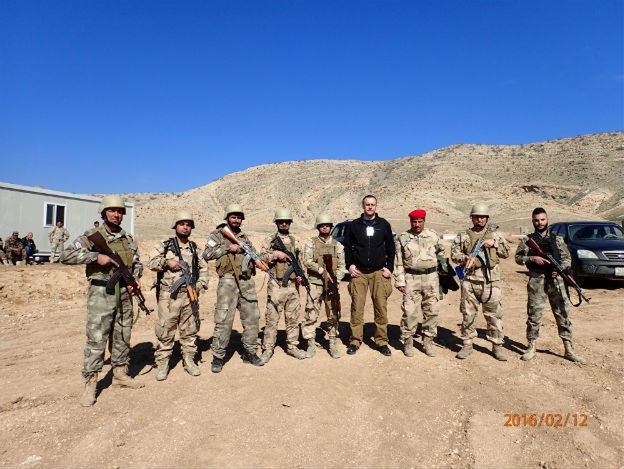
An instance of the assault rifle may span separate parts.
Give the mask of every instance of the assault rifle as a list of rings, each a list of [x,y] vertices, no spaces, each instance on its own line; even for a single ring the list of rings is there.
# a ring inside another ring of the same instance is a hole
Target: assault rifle
[[[591,298],[587,298],[583,293],[580,287],[571,275],[569,275],[563,267],[556,260],[551,254],[545,253],[533,239],[529,238],[526,242],[526,245],[540,257],[546,259],[552,267],[552,269],[560,275],[564,281],[568,298],[573,306],[577,307],[583,302],[581,301],[589,302]],[[572,303],[569,292],[569,286],[572,286],[576,290],[579,300],[576,304]]]
[[[463,267],[457,266],[455,267],[455,271],[462,284],[465,280],[465,277],[472,272],[473,268],[468,266],[471,259],[478,259],[486,269],[489,267],[489,262],[486,254],[482,247],[483,242],[488,234],[497,230],[500,226],[493,224],[487,224],[487,225],[482,236],[475,244],[470,254],[469,258],[466,262]]]
[[[200,326],[199,308],[198,293],[196,283],[196,279],[193,275],[187,262],[183,259],[177,238],[175,236],[172,240],[172,252],[178,257],[180,265],[182,266],[181,277],[170,286],[170,297],[176,299],[180,289],[185,284],[188,295],[191,308],[197,329],[199,330]]]
[[[333,267],[333,258],[331,254],[324,254],[323,257],[324,266],[331,281],[325,281],[325,300],[329,302],[331,306],[331,310],[336,319],[336,327],[338,330],[341,317],[341,309],[340,296],[337,276],[335,275]]]
[[[139,308],[144,311],[147,316],[152,312],[145,304],[145,299],[140,289],[140,286],[121,258],[117,253],[110,249],[106,241],[100,232],[97,231],[86,238],[94,245],[96,252],[106,255],[111,258],[116,269],[107,283],[105,288],[107,294],[114,294],[116,284],[123,280],[126,286],[132,287],[132,295],[136,297]]]
[[[313,301],[310,284],[308,278],[306,277],[303,269],[299,263],[297,257],[293,252],[288,250],[279,236],[276,236],[271,244],[273,248],[286,254],[290,258],[289,267],[284,274],[281,283],[283,287],[287,287],[290,276],[294,271],[295,277],[300,277],[301,281],[300,284],[305,288],[310,299]]]
[[[246,242],[238,238],[229,227],[227,224],[221,230],[222,235],[233,243],[239,245],[246,254],[242,266],[242,270],[245,271],[248,269],[249,263],[252,259],[254,261],[258,268],[268,274],[274,281],[278,282],[276,276],[270,271],[270,267],[268,265],[254,249]]]

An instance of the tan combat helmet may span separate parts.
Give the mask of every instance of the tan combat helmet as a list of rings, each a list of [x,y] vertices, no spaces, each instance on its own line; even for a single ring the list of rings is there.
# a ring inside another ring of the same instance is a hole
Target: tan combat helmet
[[[489,210],[489,206],[483,203],[478,203],[474,205],[473,206],[471,210],[470,215],[471,216],[485,216],[489,217],[490,215]]]
[[[239,204],[235,203],[234,203],[227,205],[224,216],[224,220],[227,220],[227,218],[230,214],[237,213],[241,214],[241,218],[244,220],[245,218],[244,213],[242,208]]]
[[[194,220],[193,215],[189,210],[181,210],[176,213],[172,223],[172,229],[176,229],[175,228],[178,222],[185,221],[190,221],[191,223],[191,228],[195,228]]]
[[[281,220],[292,221],[292,216],[291,211],[285,208],[280,208],[275,211],[273,222],[278,222],[276,221]]]
[[[121,208],[124,215],[126,214],[125,203],[121,197],[117,195],[107,195],[102,198],[99,209],[99,214],[110,208]]]
[[[333,223],[330,215],[326,213],[320,213],[316,218],[315,222],[315,226],[317,229],[319,225],[324,224],[329,224],[333,226]]]

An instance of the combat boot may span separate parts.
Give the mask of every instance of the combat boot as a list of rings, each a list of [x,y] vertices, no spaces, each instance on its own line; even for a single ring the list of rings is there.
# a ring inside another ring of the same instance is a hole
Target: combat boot
[[[414,349],[413,338],[410,336],[409,338],[405,340],[403,348],[403,352],[406,357],[413,357],[414,355]]]
[[[169,357],[163,359],[157,360],[156,364],[157,368],[156,380],[159,381],[163,381],[167,379],[170,367]]]
[[[263,366],[264,364],[261,359],[260,357],[259,357],[254,353],[245,352],[242,357],[243,364],[244,363],[246,363],[251,364],[255,366]]]
[[[213,357],[213,359],[211,363],[211,371],[214,373],[219,373],[222,371],[224,364],[224,360],[221,358],[217,357]]]
[[[144,384],[130,377],[127,373],[126,366],[117,366],[113,368],[113,374],[112,385],[114,386],[125,387],[134,389],[138,389],[144,387]]]
[[[329,353],[331,357],[336,359],[341,357],[343,355],[342,354],[338,347],[336,338],[330,338],[329,341]]]
[[[88,377],[85,381],[85,388],[81,396],[80,401],[80,405],[84,407],[88,407],[93,405],[96,401],[96,393],[98,377],[98,373],[94,373]]]
[[[291,346],[290,345],[287,349],[286,353],[289,355],[301,360],[307,358],[307,354],[303,351],[297,347]]]
[[[423,336],[423,351],[427,356],[431,357],[435,357],[433,338],[429,336]]]
[[[194,353],[184,353],[183,356],[183,366],[186,372],[192,376],[200,376],[201,373],[199,368],[194,361]]]
[[[526,352],[521,356],[522,361],[527,361],[531,360],[535,357],[536,351],[536,341],[534,340],[529,340]]]
[[[313,337],[312,339],[308,339],[308,344],[307,348],[306,353],[307,358],[311,358],[315,355],[316,351],[316,345],[315,340]]]
[[[456,354],[456,358],[461,359],[465,359],[469,357],[472,354],[473,350],[473,346],[472,342],[467,342],[469,343],[464,343],[461,350]]]
[[[576,354],[574,350],[572,341],[570,340],[565,340],[563,341],[565,350],[564,358],[565,358],[573,362],[581,364],[585,364],[586,362],[583,358]]]
[[[260,359],[262,363],[262,365],[264,365],[269,362],[269,361],[272,357],[274,353],[274,350],[272,349],[267,349],[263,351],[260,357]]]
[[[500,361],[507,361],[507,358],[505,354],[504,355],[504,350],[502,345],[493,344],[492,347],[492,353],[494,357],[495,358]]]

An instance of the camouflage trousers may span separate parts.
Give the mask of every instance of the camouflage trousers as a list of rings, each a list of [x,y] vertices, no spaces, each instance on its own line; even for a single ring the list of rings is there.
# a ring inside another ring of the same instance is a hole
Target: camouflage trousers
[[[471,343],[473,339],[477,337],[475,322],[477,313],[481,304],[487,327],[486,336],[488,341],[501,346],[504,338],[502,317],[503,313],[501,303],[502,296],[500,288],[494,283],[487,283],[467,280],[463,282],[461,289],[460,310],[463,316],[463,321],[461,327],[461,334],[464,344]]]
[[[106,293],[104,286],[89,285],[87,295],[87,309],[86,332],[87,339],[84,351],[84,363],[82,374],[85,379],[95,373],[99,373],[102,369],[107,341],[109,341],[109,346],[111,357],[112,367],[127,366],[129,362],[130,343],[133,320],[132,302],[130,296],[125,288],[121,288],[119,305],[114,294],[110,295]]]
[[[324,290],[323,286],[321,285],[310,284],[310,296],[306,295],[307,299],[305,308],[304,321],[302,332],[303,338],[307,340],[316,338],[316,327],[322,303],[324,303],[326,316],[330,325],[329,334],[329,338],[335,338],[338,336],[337,323],[337,316],[332,312],[330,303],[324,300],[323,296]]]
[[[8,264],[16,265],[18,262],[21,263],[26,260],[25,259],[25,254],[24,250],[13,250],[9,249],[6,253]]]
[[[242,340],[246,353],[255,354],[257,350],[257,342],[259,330],[259,312],[257,296],[253,279],[237,281],[230,273],[220,278],[217,288],[217,300],[214,319],[215,325],[211,347],[212,355],[218,358],[224,358],[231,336],[236,308],[240,313],[240,319],[243,327]]]
[[[268,288],[268,292],[263,343],[263,350],[273,350],[276,344],[278,325],[280,317],[283,313],[286,331],[288,347],[297,347],[299,342],[299,318],[300,302],[298,289],[296,283],[292,281],[285,287],[276,287],[272,280]]]
[[[527,340],[535,340],[538,338],[545,305],[545,298],[547,296],[555,318],[560,338],[564,340],[572,340],[572,325],[569,318],[569,312],[564,291],[565,286],[563,280],[559,277],[554,279],[550,277],[546,279],[544,275],[540,275],[530,278],[527,284],[528,299],[527,306]]]
[[[374,321],[376,326],[375,337],[375,342],[377,346],[388,345],[387,325],[388,321],[387,316],[387,300],[392,292],[392,284],[390,278],[384,278],[381,269],[370,273],[363,273],[358,277],[351,278],[348,288],[352,300],[351,305],[351,332],[350,343],[358,346],[363,342],[364,328],[364,308],[369,288],[373,304],[374,314]]]
[[[59,260],[60,254],[63,252],[64,248],[64,242],[59,240],[60,241],[53,241],[55,240],[51,241],[51,247],[50,262],[58,262]]]
[[[158,304],[158,319],[155,325],[155,333],[158,340],[158,345],[155,354],[155,359],[159,360],[167,358],[171,355],[174,344],[176,331],[179,331],[179,340],[183,354],[189,353],[195,355],[197,349],[196,342],[198,331],[186,289],[181,288],[176,299],[171,299],[169,291],[162,291],[160,297]]]
[[[405,341],[412,337],[416,330],[418,323],[418,309],[422,308],[423,315],[422,334],[431,337],[437,337],[439,281],[437,272],[429,274],[419,275],[405,274],[406,285],[403,297],[402,308],[403,314],[401,320],[401,339]]]

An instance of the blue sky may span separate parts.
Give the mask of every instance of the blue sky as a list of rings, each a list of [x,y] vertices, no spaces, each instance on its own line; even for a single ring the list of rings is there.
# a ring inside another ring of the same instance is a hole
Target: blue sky
[[[237,170],[264,163],[319,158],[380,160],[418,154],[456,143],[518,144],[624,128],[624,1],[369,1],[259,1],[189,1],[1,0],[0,9],[0,181],[84,193],[96,193],[187,190]]]

